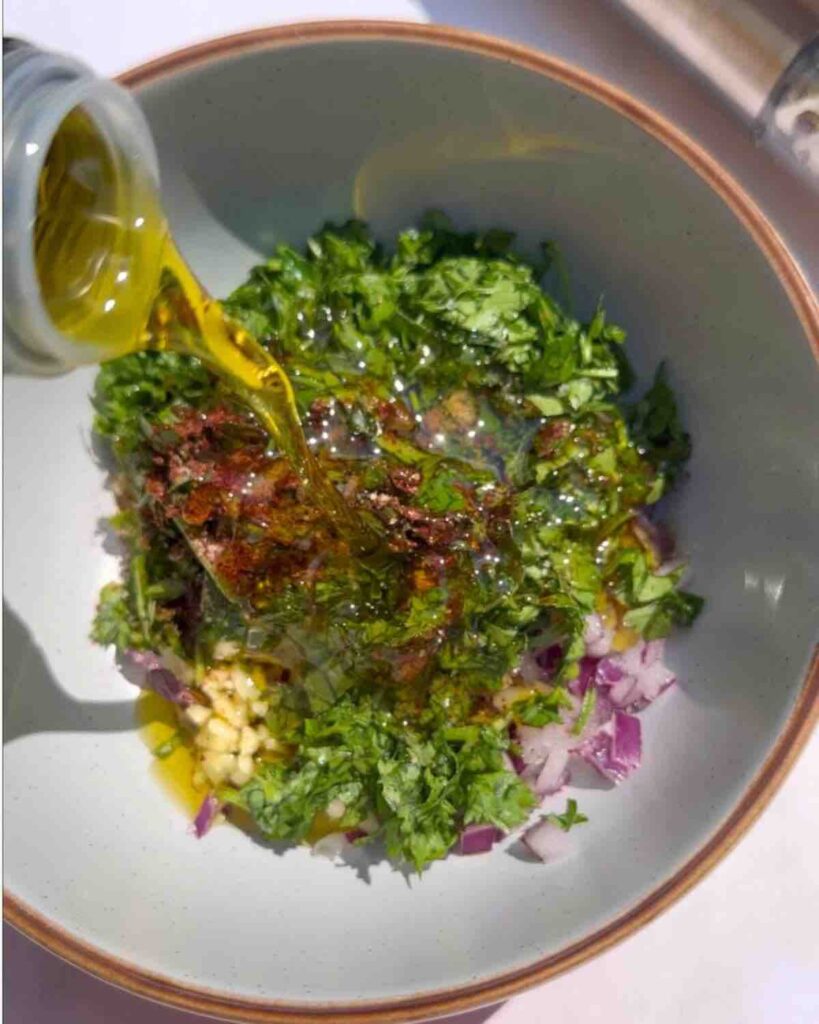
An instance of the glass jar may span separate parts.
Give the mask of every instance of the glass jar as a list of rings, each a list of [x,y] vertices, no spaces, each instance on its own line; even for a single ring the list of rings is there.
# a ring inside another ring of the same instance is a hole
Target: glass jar
[[[4,362],[6,369],[35,374],[59,373],[85,363],[94,363],[138,348],[158,282],[167,227],[160,205],[158,160],[148,125],[136,101],[126,89],[99,77],[79,61],[15,40],[4,40],[4,152],[3,156]]]

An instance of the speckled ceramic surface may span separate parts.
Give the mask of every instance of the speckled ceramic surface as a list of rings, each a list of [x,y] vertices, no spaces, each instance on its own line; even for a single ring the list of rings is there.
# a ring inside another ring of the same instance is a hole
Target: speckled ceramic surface
[[[12,918],[84,966],[157,997],[241,1019],[276,1020],[414,1017],[494,997],[602,947],[660,907],[741,831],[807,726],[811,693],[804,690],[819,608],[819,374],[807,335],[817,331],[817,309],[763,223],[719,176],[735,210],[688,164],[649,131],[687,148],[648,114],[572,72],[518,51],[418,27],[411,31],[322,31],[272,37],[140,75],[139,94],[159,147],[167,209],[182,249],[208,285],[223,294],[280,238],[299,243],[320,221],[357,214],[388,236],[432,205],[444,208],[463,226],[511,226],[526,248],[547,237],[559,241],[570,269],[575,307],[585,314],[603,292],[612,318],[628,328],[633,359],[645,377],[666,358],[696,444],[690,480],[675,500],[672,516],[708,607],[694,629],[669,644],[682,683],[645,712],[645,768],[620,789],[576,791],[592,822],[579,833],[575,858],[551,868],[506,851],[437,863],[422,879],[410,881],[381,862],[359,872],[334,866],[299,848],[280,855],[227,827],[198,842],[148,772],[149,755],[132,729],[133,688],[86,638],[98,588],[117,573],[98,528],[113,504],[90,448],[89,371],[49,381],[7,380],[5,466],[6,881]]]

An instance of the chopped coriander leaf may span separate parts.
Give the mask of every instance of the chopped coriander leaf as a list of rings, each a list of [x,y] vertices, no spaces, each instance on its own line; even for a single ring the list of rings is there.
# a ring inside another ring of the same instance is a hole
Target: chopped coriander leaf
[[[666,365],[662,363],[657,370],[653,383],[642,399],[628,411],[630,430],[635,441],[667,480],[670,487],[675,482],[691,453],[690,436],[681,425],[675,396],[667,381]]]
[[[546,819],[559,827],[565,831],[568,831],[576,825],[588,822],[588,818],[583,814],[578,812],[576,799],[567,799],[566,811],[562,814],[549,814]]]
[[[587,725],[596,706],[597,698],[597,690],[595,686],[589,686],[584,694],[579,712],[575,723],[572,729],[572,734],[578,736],[582,734]]]
[[[390,855],[421,870],[430,860],[444,857],[456,841],[462,823],[487,822],[509,830],[525,821],[535,802],[530,790],[512,773],[503,769],[502,753],[507,743],[494,729],[476,726],[460,737],[452,738],[446,729],[419,730],[406,727],[372,698],[352,699],[349,694],[317,716],[304,721],[299,734],[298,752],[291,765],[265,765],[240,792],[226,792],[226,798],[248,810],[268,838],[299,840],[307,835],[317,814],[335,799],[345,806],[338,826],[349,830],[375,813],[384,823],[384,834]]]
[[[539,693],[531,696],[513,705],[512,712],[513,718],[521,724],[538,727],[560,722],[562,718],[561,710],[572,707],[571,702],[565,690],[561,687],[556,687],[549,694]]]

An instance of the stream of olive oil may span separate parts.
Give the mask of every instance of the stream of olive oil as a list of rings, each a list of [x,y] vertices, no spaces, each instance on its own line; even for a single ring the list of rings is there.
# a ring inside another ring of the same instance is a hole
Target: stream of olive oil
[[[301,478],[312,501],[320,505],[357,551],[369,547],[363,530],[319,468],[304,438],[293,390],[285,371],[263,346],[229,316],[196,278],[176,246],[155,192],[149,187],[139,190],[122,154],[110,150],[80,107],[66,117],[50,146],[40,178],[34,237],[35,262],[44,304],[59,331],[85,348],[95,347],[94,359],[102,360],[149,348],[170,349],[201,358],[249,406]]]
[[[371,538],[321,471],[304,438],[293,390],[285,371],[261,344],[227,315],[196,278],[176,246],[154,189],[136,189],[133,172],[122,153],[110,149],[80,107],[67,116],[50,146],[39,181],[34,238],[34,256],[42,297],[51,318],[62,334],[86,349],[82,362],[102,361],[145,349],[167,349],[199,357],[248,405],[302,479],[306,499],[320,506],[356,555],[372,548]],[[183,743],[166,757],[155,760],[153,770],[164,786],[187,809],[194,811],[202,796],[192,787],[193,755]],[[145,695],[138,701],[138,721],[143,740],[154,751],[168,741],[178,728],[173,707],[155,695]]]

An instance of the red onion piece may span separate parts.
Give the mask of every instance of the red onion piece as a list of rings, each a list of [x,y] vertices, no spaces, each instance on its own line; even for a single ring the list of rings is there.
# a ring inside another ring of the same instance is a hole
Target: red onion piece
[[[538,774],[534,784],[536,794],[543,797],[557,792],[568,784],[569,778],[568,764],[569,760],[569,749],[556,749],[549,754],[543,767]]]
[[[160,655],[153,651],[137,649],[129,649],[123,652],[125,656],[138,667],[148,670],[159,669],[163,667],[162,659]]]
[[[598,679],[601,684],[612,684],[622,680],[624,673],[623,668],[611,658],[604,658],[598,664]]]
[[[521,757],[526,766],[541,765],[554,750],[569,750],[574,744],[575,740],[570,734],[565,723],[555,723],[543,727],[521,726],[517,727],[517,740],[521,750]]]
[[[209,794],[202,802],[193,822],[193,829],[197,838],[201,838],[209,831],[221,809],[221,804],[213,794]]]
[[[563,655],[563,649],[561,644],[554,643],[549,646],[534,652],[534,658],[544,677],[548,679],[554,675],[561,662]]]
[[[145,681],[145,687],[154,691],[163,698],[184,708],[189,706],[196,701],[193,692],[188,688],[172,673],[166,669],[161,668],[148,671]]]
[[[578,749],[578,753],[603,776],[618,784],[641,765],[641,724],[639,719],[616,709],[611,721],[596,733]]]
[[[552,822],[545,819],[529,829],[522,835],[522,841],[532,853],[542,861],[546,863],[558,861],[568,856],[572,849],[573,843],[568,833]]]
[[[639,767],[641,762],[642,747],[641,742],[641,721],[636,717],[617,710],[613,716],[613,731],[611,749],[611,756],[613,761],[623,766],[626,771],[630,771]]]
[[[664,641],[659,640],[646,643],[642,641],[620,654],[612,654],[600,661],[597,673],[597,685],[605,691],[613,705],[634,710],[640,710],[655,699],[664,690],[675,681],[674,673],[663,663]]]
[[[571,693],[582,697],[593,683],[595,679],[599,663],[597,659],[592,657],[587,656],[580,659],[578,666],[578,676],[569,682],[568,687]]]
[[[570,777],[568,765],[571,750],[580,740],[570,733],[571,723],[567,722],[541,727],[520,726],[517,730],[518,742],[521,748],[521,760],[524,767],[519,773],[521,778],[538,796],[543,797],[557,792],[569,783]]]
[[[666,526],[654,523],[645,513],[639,513],[632,522],[632,528],[638,539],[644,547],[651,552],[655,565],[660,565],[668,561],[673,556],[675,546],[673,537]]]
[[[644,643],[641,653],[641,663],[643,667],[648,667],[663,659],[664,647],[664,640],[653,640]]]
[[[463,829],[460,835],[455,849],[459,854],[466,855],[488,852],[496,842],[503,838],[504,833],[493,825],[479,824],[470,824]]]
[[[146,675],[140,685],[142,689],[152,690],[165,699],[184,708],[195,702],[195,698],[192,691],[179,679],[177,675],[164,666],[162,656],[153,651],[130,649],[124,654],[135,665],[146,670]]]
[[[639,699],[635,704],[635,710],[643,707],[654,700],[666,689],[675,682],[675,675],[661,661],[645,669],[638,678]]]

